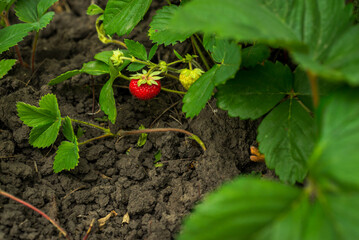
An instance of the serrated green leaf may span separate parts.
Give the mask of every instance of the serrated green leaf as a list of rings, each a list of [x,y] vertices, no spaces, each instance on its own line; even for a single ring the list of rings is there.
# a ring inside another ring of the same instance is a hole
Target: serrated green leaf
[[[214,33],[219,36],[226,38],[233,38],[239,41],[247,42],[255,40],[272,44],[293,48],[301,46],[300,39],[297,35],[285,21],[275,14],[270,11],[267,6],[259,1],[247,0],[226,0],[222,1],[212,0],[193,0],[178,10],[174,15],[170,21],[170,30],[184,33],[189,32],[195,32]],[[284,2],[283,7],[291,3]]]
[[[124,34],[129,34],[132,30],[144,16],[148,9],[152,1],[153,0],[109,0],[106,6],[104,13],[104,28],[107,34],[112,36],[115,32],[119,36],[126,35]]]
[[[12,25],[11,26],[0,29],[0,53],[1,53],[7,50],[11,47],[15,45],[19,42],[33,30],[33,26],[31,24],[27,23],[22,23],[18,24]]]
[[[295,100],[291,98],[290,99],[279,105],[267,115],[259,126],[257,139],[259,143],[259,151],[264,154],[267,166],[271,169],[275,169],[276,173],[282,181],[288,182],[292,184],[303,181],[307,174],[308,169],[307,160],[312,152],[315,138],[315,134],[314,121],[307,111]]]
[[[66,72],[60,75],[53,79],[47,84],[52,85],[58,84],[74,76],[82,73],[82,71],[80,70],[73,70]]]
[[[145,64],[140,64],[142,63],[133,62],[135,63],[130,63],[132,64],[128,65],[127,70],[132,72],[136,72],[140,70],[146,66]]]
[[[261,44],[258,44],[242,49],[242,62],[241,66],[246,68],[253,67],[258,64],[261,63],[267,59],[270,55],[270,50],[268,46]]]
[[[0,61],[0,79],[8,73],[15,64],[16,63],[16,59],[5,59]]]
[[[98,76],[96,75],[108,74],[110,70],[108,64],[105,63],[101,61],[96,60],[98,61],[93,61],[86,63],[84,63],[82,68],[81,71],[82,72],[84,72],[88,74]]]
[[[289,67],[278,62],[276,63],[266,62],[264,66],[259,65],[251,69],[247,70],[238,71],[234,79],[229,80],[226,84],[218,86],[218,91],[216,95],[217,103],[220,108],[228,111],[229,116],[234,117],[239,117],[242,119],[248,119],[246,118],[256,119],[262,116],[274,107],[286,94],[290,93],[292,88],[293,76]]]
[[[213,46],[215,45],[216,39],[215,35],[213,34],[204,34],[203,39],[203,47],[207,50],[212,52],[213,50]]]
[[[38,31],[46,27],[51,21],[52,20],[55,13],[53,12],[49,12],[45,14],[39,19],[39,21],[32,23],[33,26],[35,31]]]
[[[15,11],[20,20],[27,23],[31,23],[33,27],[34,30],[38,31],[43,28],[47,26],[47,25],[52,19],[54,15],[54,12],[50,12],[46,13],[46,12],[51,5],[57,1],[58,0],[18,0],[15,5]]]
[[[114,125],[116,120],[117,114],[116,104],[112,85],[118,74],[118,71],[112,66],[110,66],[110,78],[105,84],[102,88],[100,93],[99,102],[102,111],[107,115],[108,115],[108,118]]]
[[[323,102],[318,115],[318,120],[320,128],[320,135],[310,162],[311,166],[311,177],[325,185],[333,187],[339,186],[345,188],[359,190],[359,179],[358,175],[359,167],[359,151],[358,147],[359,141],[359,118],[358,120],[359,108],[358,104],[359,98],[358,89],[345,90],[340,88],[335,95],[330,96],[327,100]]]
[[[102,8],[95,4],[91,4],[87,9],[87,15],[96,15],[101,14],[105,11]]]
[[[71,119],[67,116],[66,116],[64,121],[62,125],[62,131],[67,140],[69,140],[71,142],[75,143],[76,139],[76,137],[73,128]]]
[[[17,102],[17,111],[20,118],[26,125],[30,127],[34,127],[51,124],[61,118],[60,112],[57,103],[56,96],[52,94],[48,94],[43,96],[39,102],[40,107],[36,107],[22,102]]]
[[[158,46],[159,45],[155,44],[151,47],[149,54],[148,55],[148,60],[151,60],[154,56],[158,48]]]
[[[159,44],[163,44],[166,46],[171,44],[174,45],[178,42],[182,42],[192,35],[194,32],[179,33],[175,31],[171,31],[168,26],[169,25],[169,21],[173,15],[178,9],[179,7],[175,5],[171,5],[169,6],[165,6],[161,9],[157,11],[152,20],[148,34],[151,40]]]
[[[55,142],[56,139],[61,125],[61,119],[54,122],[44,125],[33,127],[30,133],[29,143],[33,146],[35,147],[42,148],[48,147]]]
[[[63,170],[70,170],[75,168],[78,164],[79,155],[79,151],[77,141],[76,139],[75,142],[73,142],[63,141],[59,147],[56,153],[55,159],[53,165],[54,172],[57,173]]]
[[[127,47],[130,54],[135,57],[142,60],[146,61],[147,59],[147,53],[145,47],[140,43],[129,39],[125,39],[124,41]]]
[[[240,54],[240,47],[235,44],[230,42],[226,40],[218,40],[213,48],[213,55],[218,64],[212,67],[209,71],[205,73],[190,87],[183,100],[184,104],[182,110],[186,113],[186,117],[193,117],[199,114],[199,113],[204,107],[206,103],[211,96],[215,86],[225,83],[229,78],[233,77],[236,72],[239,68],[240,63],[241,59]]]
[[[22,102],[18,102],[16,106],[17,106],[17,111],[20,118],[24,123],[25,124],[30,127],[34,127],[53,123],[57,118],[48,110],[42,109]]]
[[[205,105],[210,98],[215,87],[214,83],[214,79],[217,71],[218,71],[219,65],[216,65],[206,72],[198,79],[192,85],[182,100],[184,104],[181,111],[186,112],[186,117],[190,117],[192,118],[197,115],[198,115],[201,110],[205,107]]]
[[[193,239],[200,240],[224,239],[228,240],[241,239],[259,239],[255,236],[266,227],[275,223],[291,212],[295,202],[301,194],[301,190],[296,188],[270,181],[246,177],[248,178],[240,178],[230,183],[223,186],[215,193],[208,196],[203,203],[197,206],[193,214],[189,216],[178,239],[181,240]]]

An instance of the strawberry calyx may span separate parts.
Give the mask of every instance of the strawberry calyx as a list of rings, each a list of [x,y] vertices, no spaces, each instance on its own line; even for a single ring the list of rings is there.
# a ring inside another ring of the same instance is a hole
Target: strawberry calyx
[[[146,84],[150,86],[153,85],[158,85],[157,79],[158,80],[164,78],[157,75],[161,74],[161,71],[156,71],[150,72],[152,71],[147,72],[146,70],[143,70],[142,73],[138,73],[134,75],[131,76],[131,79],[138,79],[137,85],[140,86],[144,84]]]

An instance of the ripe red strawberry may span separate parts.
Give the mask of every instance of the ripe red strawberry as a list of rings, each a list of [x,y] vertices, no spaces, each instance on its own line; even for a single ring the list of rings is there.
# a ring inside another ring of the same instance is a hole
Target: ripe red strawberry
[[[153,98],[158,95],[161,89],[161,85],[160,80],[151,80],[154,81],[158,84],[157,85],[153,83],[154,84],[149,85],[148,83],[144,83],[140,85],[137,83],[141,80],[137,79],[131,79],[130,86],[129,84],[129,89],[132,95],[141,100],[148,100]]]

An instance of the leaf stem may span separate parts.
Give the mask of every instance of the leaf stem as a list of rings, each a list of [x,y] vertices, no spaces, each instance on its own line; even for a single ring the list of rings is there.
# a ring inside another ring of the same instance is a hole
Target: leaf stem
[[[182,95],[185,95],[186,93],[186,92],[174,90],[162,87],[161,86],[161,90],[168,92],[174,93]]]
[[[31,63],[31,67],[32,73],[34,72],[35,68],[35,57],[37,45],[38,40],[39,36],[39,32],[41,31],[36,31],[33,42],[32,50]]]
[[[85,142],[78,143],[79,146],[82,145],[86,144],[93,141],[108,137],[112,137],[116,136],[116,135],[112,133],[109,133],[96,137],[83,141]]]
[[[70,238],[69,236],[64,229],[60,227],[57,223],[46,214],[42,211],[29,203],[26,202],[4,191],[0,189],[0,194],[4,196],[20,203],[38,213],[46,219],[59,230],[59,231],[66,239],[70,240]]]
[[[312,98],[314,107],[317,108],[319,104],[319,93],[318,84],[317,75],[308,70],[307,72],[306,72],[310,82],[312,94]]]
[[[207,70],[207,71],[211,69],[210,68],[206,59],[204,56],[202,51],[197,43],[197,42],[193,35],[192,34],[191,39],[197,51],[200,56],[201,59],[205,66]]]
[[[116,135],[122,137],[120,136],[135,135],[145,133],[168,132],[179,132],[188,135],[200,145],[205,152],[206,150],[206,148],[202,140],[197,136],[192,133],[182,129],[174,128],[155,128],[153,129],[148,129],[134,130],[126,131],[122,130],[118,131]]]
[[[101,130],[108,134],[109,133],[111,133],[110,129],[106,128],[104,128],[100,126],[90,123],[79,120],[73,119],[71,117],[71,121],[85,125],[90,126],[94,128],[100,129]]]

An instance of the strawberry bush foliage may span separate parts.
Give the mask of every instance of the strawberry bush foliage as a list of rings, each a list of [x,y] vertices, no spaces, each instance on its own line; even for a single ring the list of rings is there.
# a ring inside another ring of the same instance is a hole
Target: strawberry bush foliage
[[[259,150],[264,154],[267,167],[275,170],[280,182],[269,181],[251,177],[241,177],[225,185],[199,205],[185,223],[179,239],[358,239],[359,232],[354,224],[359,221],[359,162],[356,144],[359,144],[359,91],[359,45],[355,44],[359,37],[359,26],[353,24],[352,5],[339,0],[183,0],[180,5],[168,4],[157,11],[150,24],[148,35],[154,44],[148,52],[142,44],[129,39],[118,41],[114,34],[121,37],[130,33],[145,15],[152,0],[109,0],[104,10],[93,4],[87,10],[88,15],[98,15],[96,26],[99,39],[104,44],[118,44],[121,49],[101,52],[94,56],[95,60],[84,64],[82,68],[69,71],[50,81],[50,85],[58,84],[78,74],[102,75],[107,73],[110,77],[101,89],[99,100],[101,108],[111,122],[115,124],[117,112],[113,86],[115,80],[123,79],[131,81],[130,88],[136,93],[151,86],[157,89],[184,94],[182,111],[190,118],[197,116],[211,97],[215,97],[219,108],[228,111],[229,116],[244,119],[262,119],[258,129]],[[55,157],[54,168],[55,172],[72,169],[78,162],[78,143],[69,117],[61,118],[55,95],[46,95],[39,101],[39,108],[18,102],[19,117],[24,123],[33,128],[30,134],[30,144],[36,147],[47,147],[54,142],[61,126],[67,141],[62,142]],[[170,62],[152,60],[160,44],[165,46],[178,44],[189,38],[199,56],[174,52],[178,60]],[[181,82],[187,91],[182,92],[161,88],[160,77],[163,82],[173,78]],[[149,99],[155,96],[158,92],[148,97],[139,92],[140,99]],[[118,136],[102,128],[105,135]],[[143,71],[129,77],[127,72]],[[283,56],[277,59],[274,53],[279,53]],[[177,69],[184,64],[189,67]],[[73,159],[68,164],[65,159]]]

